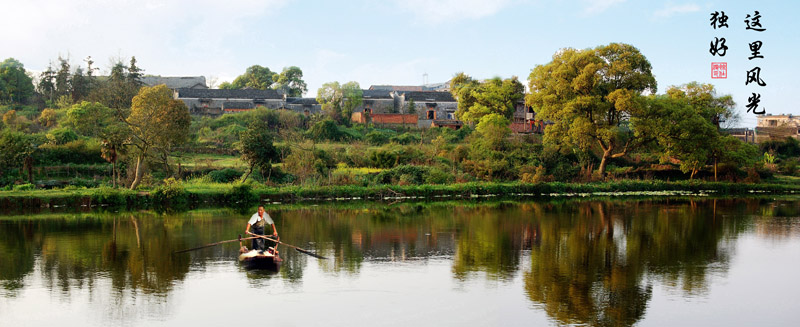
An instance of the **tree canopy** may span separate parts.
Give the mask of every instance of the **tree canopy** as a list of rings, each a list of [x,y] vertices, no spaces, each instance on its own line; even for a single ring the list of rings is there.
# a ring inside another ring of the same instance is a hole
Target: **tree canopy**
[[[130,189],[134,189],[141,180],[142,172],[142,164],[150,149],[167,150],[173,145],[184,142],[188,136],[191,119],[188,109],[183,102],[172,98],[172,92],[164,84],[152,87],[142,87],[138,94],[132,99],[131,112],[126,121],[130,126],[132,137],[132,143],[139,151],[136,166],[136,175]]]
[[[342,84],[335,81],[324,84],[318,91],[316,99],[321,105],[323,111],[332,119],[344,125],[349,125],[351,115],[354,109],[363,103],[363,92],[360,86],[357,82],[353,81]]]
[[[274,78],[275,83],[274,88],[278,90],[282,90],[290,97],[300,97],[307,92],[307,86],[303,79],[303,72],[298,66],[291,66],[283,69],[283,70],[280,74],[276,74]]]
[[[232,83],[222,83],[219,88],[236,89],[240,89],[249,88],[253,89],[266,90],[271,88],[274,82],[273,78],[275,74],[269,68],[258,65],[253,65],[246,69],[245,73],[235,78]]]
[[[625,155],[630,146],[636,142],[628,125],[629,118],[638,114],[643,104],[641,97],[644,92],[654,93],[657,86],[650,63],[638,49],[628,44],[614,43],[587,50],[563,49],[554,54],[552,62],[542,65],[536,65],[529,77],[530,93],[525,102],[530,106],[537,108],[537,117],[555,122],[545,130],[544,143],[587,150],[597,145],[602,155],[598,171],[603,176],[608,159]]]
[[[31,78],[26,72],[22,63],[13,58],[6,58],[0,65],[0,103],[27,103],[34,93],[34,86]]]
[[[515,108],[516,103],[524,98],[524,85],[518,81],[516,76],[504,80],[498,77],[482,82],[474,80],[469,76],[463,73],[458,73],[451,81],[451,93],[458,102],[458,109],[455,116],[463,121],[476,123],[480,122],[483,116],[491,114],[498,114],[508,119],[512,118]]]

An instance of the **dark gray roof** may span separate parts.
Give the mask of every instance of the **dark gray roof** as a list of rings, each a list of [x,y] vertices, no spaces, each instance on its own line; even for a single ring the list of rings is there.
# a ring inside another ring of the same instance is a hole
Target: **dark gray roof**
[[[223,102],[223,109],[252,109],[254,108],[254,104],[252,102],[244,101],[227,101]]]
[[[315,105],[319,104],[315,98],[287,98],[287,106],[288,104],[307,105]]]
[[[148,75],[141,78],[141,80],[145,85],[153,86],[161,84],[165,84],[169,89],[188,88],[198,87],[201,88],[207,88],[206,83],[205,77],[201,76],[170,77],[156,76]]]
[[[282,93],[277,90],[266,90],[244,89],[236,89],[232,90],[226,89],[192,89],[183,88],[175,90],[178,92],[178,98],[207,98],[230,99],[283,99]]]
[[[383,90],[361,90],[364,91],[362,95],[364,99],[391,99],[391,91]]]
[[[439,102],[456,102],[456,101],[449,92],[425,91],[419,91],[415,92],[399,92],[405,95],[405,101],[408,101],[412,99],[416,102],[428,102],[432,101]]]

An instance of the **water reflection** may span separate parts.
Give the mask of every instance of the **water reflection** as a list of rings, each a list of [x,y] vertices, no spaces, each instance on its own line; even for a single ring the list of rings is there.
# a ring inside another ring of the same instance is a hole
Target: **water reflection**
[[[245,270],[237,265],[238,243],[175,255],[174,251],[237,237],[243,230],[247,216],[226,208],[165,215],[149,212],[121,213],[57,214],[0,218],[0,295],[13,302],[26,288],[41,287],[68,300],[73,293],[90,292],[90,302],[115,307],[115,319],[126,319],[131,306],[158,316],[170,316],[172,309],[170,296],[193,273],[222,268],[241,272],[253,287],[264,287],[278,281],[288,285],[301,286],[311,265],[323,274],[355,279],[367,263],[380,265],[406,261],[425,266],[429,260],[451,260],[452,279],[461,283],[482,279],[518,284],[533,307],[543,311],[554,321],[565,324],[632,325],[644,318],[653,294],[653,283],[659,283],[691,297],[707,293],[711,277],[725,274],[735,253],[733,244],[739,234],[749,232],[778,241],[799,235],[799,200],[729,199],[664,199],[638,201],[593,201],[400,204],[396,205],[362,204],[340,207],[270,208],[270,213],[278,225],[282,240],[333,258],[320,261],[282,246],[283,264],[278,272]]]

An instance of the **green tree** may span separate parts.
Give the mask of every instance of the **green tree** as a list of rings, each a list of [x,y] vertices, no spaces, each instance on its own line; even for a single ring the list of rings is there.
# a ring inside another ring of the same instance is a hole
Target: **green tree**
[[[58,60],[59,70],[55,74],[55,93],[57,97],[65,95],[70,94],[72,90],[71,82],[71,68],[68,59],[69,58],[65,59],[60,56],[59,55]]]
[[[269,68],[258,65],[254,65],[247,68],[245,73],[235,78],[234,81],[230,84],[230,88],[235,89],[242,89],[247,88],[263,90],[267,90],[271,88],[274,82],[273,78],[275,74]],[[221,89],[224,85],[220,85]]]
[[[316,99],[321,105],[323,111],[332,119],[341,124],[349,126],[352,113],[354,109],[363,103],[363,92],[358,83],[353,81],[342,84],[335,81],[324,84],[318,91]]]
[[[416,109],[416,105],[414,99],[410,99],[408,102],[407,107],[408,105],[407,112],[409,114],[415,114],[417,113]]]
[[[642,138],[653,137],[661,148],[661,162],[668,162],[670,158],[679,159],[681,172],[690,173],[690,180],[706,164],[713,155],[719,135],[715,126],[685,99],[677,99],[661,96],[649,98],[643,114],[630,119],[638,137]]]
[[[32,141],[29,136],[21,132],[7,130],[0,132],[0,178],[8,171],[16,167],[21,167],[32,155],[35,149]]]
[[[292,66],[283,69],[283,70],[280,74],[276,74],[274,80],[275,84],[273,88],[284,91],[287,96],[292,97],[302,97],[303,94],[307,92],[307,86],[303,79],[303,72],[299,67]]]
[[[188,109],[182,101],[173,99],[172,92],[164,84],[153,87],[142,87],[138,94],[132,99],[131,112],[126,121],[130,127],[132,138],[132,144],[137,150],[137,156],[135,178],[130,188],[135,189],[141,181],[143,173],[143,164],[151,149],[167,154],[172,146],[184,142],[188,136],[191,119]]]
[[[527,105],[537,108],[537,117],[555,122],[545,130],[544,142],[553,145],[570,147],[585,150],[598,146],[601,153],[601,162],[598,168],[598,173],[603,176],[609,159],[624,156],[637,141],[628,127],[629,118],[638,115],[642,106],[641,94],[646,91],[654,93],[657,86],[649,61],[635,47],[625,44],[613,43],[608,45],[586,50],[564,49],[556,53],[549,64],[535,66],[529,77],[529,85],[531,93],[526,98]]]
[[[272,169],[272,163],[279,160],[279,153],[273,143],[273,138],[265,121],[257,120],[251,123],[247,129],[239,134],[239,142],[237,147],[241,154],[242,160],[250,166],[248,173],[242,179],[242,183],[246,181],[249,176],[256,167],[260,170],[263,176],[265,171],[271,173]],[[269,174],[267,178],[269,181]]]
[[[47,100],[51,102],[55,102],[56,95],[55,78],[55,72],[52,67],[52,65],[48,65],[47,69],[40,74],[39,78],[39,82],[37,86],[37,91],[44,96]]]
[[[738,116],[735,110],[735,103],[731,95],[724,95],[718,96],[714,87],[712,84],[700,84],[696,82],[692,82],[679,86],[671,86],[666,92],[669,97],[675,99],[685,99],[692,106],[705,118],[707,119],[718,128],[723,124],[727,126],[734,126],[738,121]]]
[[[34,91],[32,80],[27,74],[22,63],[13,58],[6,58],[0,65],[0,103],[27,103],[32,96]]]
[[[516,76],[509,79],[494,78],[482,83],[474,80],[463,73],[458,73],[451,81],[451,92],[458,102],[458,109],[456,112],[456,117],[467,122],[480,122],[482,117],[495,113],[509,119],[513,116],[516,103],[524,98],[524,85],[519,82]]]

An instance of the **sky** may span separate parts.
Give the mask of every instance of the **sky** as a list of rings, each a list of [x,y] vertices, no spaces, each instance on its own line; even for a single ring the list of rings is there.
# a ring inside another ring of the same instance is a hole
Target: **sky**
[[[326,81],[357,81],[364,89],[374,84],[421,85],[426,73],[428,83],[444,82],[460,71],[478,79],[518,76],[525,85],[532,68],[549,63],[554,53],[563,48],[588,49],[618,41],[636,46],[651,62],[660,94],[669,87],[694,81],[714,84],[719,94],[732,94],[744,127],[755,127],[757,117],[745,107],[753,92],[762,95],[759,107],[769,114],[800,114],[793,96],[800,93],[795,77],[800,73],[797,62],[800,39],[795,18],[800,12],[800,1],[757,1],[513,0],[324,0],[234,0],[220,1],[198,0],[116,0],[0,0],[4,13],[0,25],[0,59],[16,58],[31,72],[40,72],[60,56],[68,57],[73,66],[86,66],[84,59],[90,55],[104,75],[117,58],[127,62],[132,55],[146,74],[169,76],[204,76],[210,81],[230,81],[256,63],[277,72],[290,65],[302,68],[311,98]],[[727,62],[728,79],[711,79],[711,62]],[[730,27],[714,29],[710,24],[711,13],[724,10]],[[726,56],[713,56],[709,51],[714,37],[726,38]],[[760,12],[763,33],[746,29],[745,17]],[[760,76],[767,86],[746,85],[747,71],[760,66]],[[749,42],[762,41],[761,58],[750,60]]]

